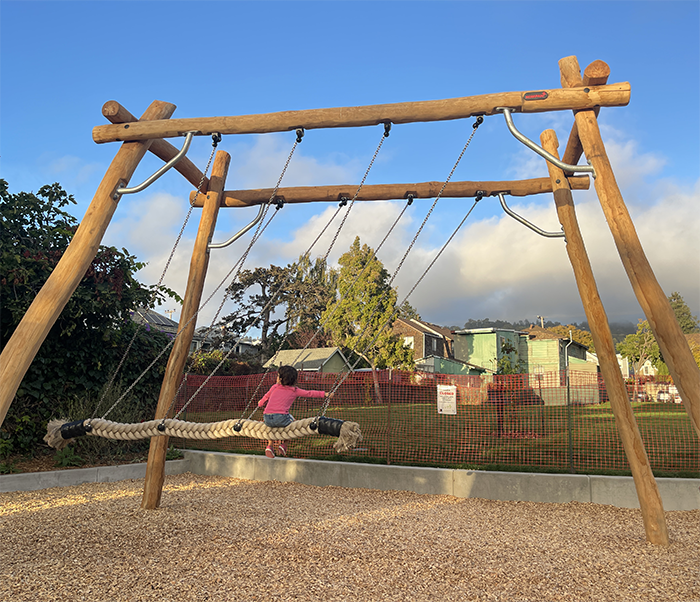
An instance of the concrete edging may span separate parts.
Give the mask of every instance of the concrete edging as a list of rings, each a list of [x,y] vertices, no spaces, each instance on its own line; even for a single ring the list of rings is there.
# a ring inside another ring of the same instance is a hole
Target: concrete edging
[[[146,470],[145,463],[86,468],[79,468],[53,471],[0,475],[0,493],[18,491],[32,491],[57,487],[64,487],[78,485],[86,483],[113,482],[124,480],[145,478]],[[165,471],[166,475],[186,473],[189,465],[188,459],[179,460],[167,461],[165,465]]]
[[[503,472],[398,466],[285,458],[270,460],[263,456],[184,450],[185,457],[189,464],[189,471],[197,474],[233,477],[259,481],[274,480],[286,482],[291,481],[318,486],[332,486],[386,490],[404,490],[424,494],[443,494],[463,498],[477,498],[506,501],[525,501],[555,503],[581,502],[611,505],[624,508],[639,508],[633,477],[613,477],[609,476]],[[656,478],[665,510],[700,510],[700,479]]]
[[[166,462],[166,475],[188,472],[261,481],[271,480],[321,486],[411,491],[421,494],[451,495],[462,498],[477,498],[506,501],[525,501],[551,503],[583,502],[610,505],[625,508],[639,508],[633,477],[503,472],[398,466],[285,458],[271,460],[263,456],[184,450],[184,459]],[[0,492],[27,491],[76,485],[91,482],[109,482],[145,478],[146,464],[131,464],[117,466],[5,475],[0,475]],[[656,478],[666,511],[700,509],[700,479]]]

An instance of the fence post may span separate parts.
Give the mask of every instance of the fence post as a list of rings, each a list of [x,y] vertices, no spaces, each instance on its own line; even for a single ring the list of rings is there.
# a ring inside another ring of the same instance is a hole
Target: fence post
[[[569,471],[572,475],[575,471],[574,469],[573,452],[573,425],[572,404],[570,386],[570,370],[567,360],[567,364],[565,368],[566,382],[567,415],[568,444],[569,466]]]
[[[392,446],[391,425],[391,400],[393,396],[393,374],[390,370],[389,379],[389,393],[387,401],[387,432],[386,443],[387,447],[386,456],[387,465],[391,465],[391,450]]]

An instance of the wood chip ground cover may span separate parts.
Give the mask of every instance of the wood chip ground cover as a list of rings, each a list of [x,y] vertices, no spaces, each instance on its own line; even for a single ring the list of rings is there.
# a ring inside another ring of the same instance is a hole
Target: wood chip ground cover
[[[666,513],[672,544],[668,549],[646,543],[639,511],[589,504],[549,504],[491,501],[388,491],[307,486],[295,483],[261,482],[187,474],[166,477],[161,508],[152,512],[139,509],[144,480],[92,484],[30,492],[0,493],[0,600],[13,602],[90,601],[229,601],[233,600],[482,601],[517,602],[581,601],[610,602],[641,601],[700,602],[700,511]]]

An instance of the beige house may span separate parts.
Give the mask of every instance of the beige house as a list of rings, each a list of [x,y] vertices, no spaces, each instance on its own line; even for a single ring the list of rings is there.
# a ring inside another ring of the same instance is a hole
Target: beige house
[[[277,367],[285,365],[290,365],[300,371],[310,371],[326,373],[336,373],[352,371],[352,367],[338,346],[330,348],[312,348],[304,350],[297,349],[280,351],[267,362],[264,365],[265,368]]]

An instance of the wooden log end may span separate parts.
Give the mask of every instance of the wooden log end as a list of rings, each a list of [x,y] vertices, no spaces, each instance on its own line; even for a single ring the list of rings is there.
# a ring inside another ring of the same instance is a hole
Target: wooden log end
[[[555,130],[551,129],[547,129],[540,134],[540,139],[543,145],[548,145],[556,150],[559,146],[559,142]],[[549,150],[550,154],[553,151]]]
[[[578,87],[583,85],[583,79],[581,75],[579,64],[576,56],[570,56],[559,59],[560,75],[562,88]]]
[[[138,119],[116,101],[112,100],[105,103],[102,108],[102,113],[105,118],[112,123],[125,123],[134,122]]]
[[[593,86],[606,84],[610,74],[610,68],[607,63],[601,60],[595,60],[585,68],[583,80],[584,84]]]

